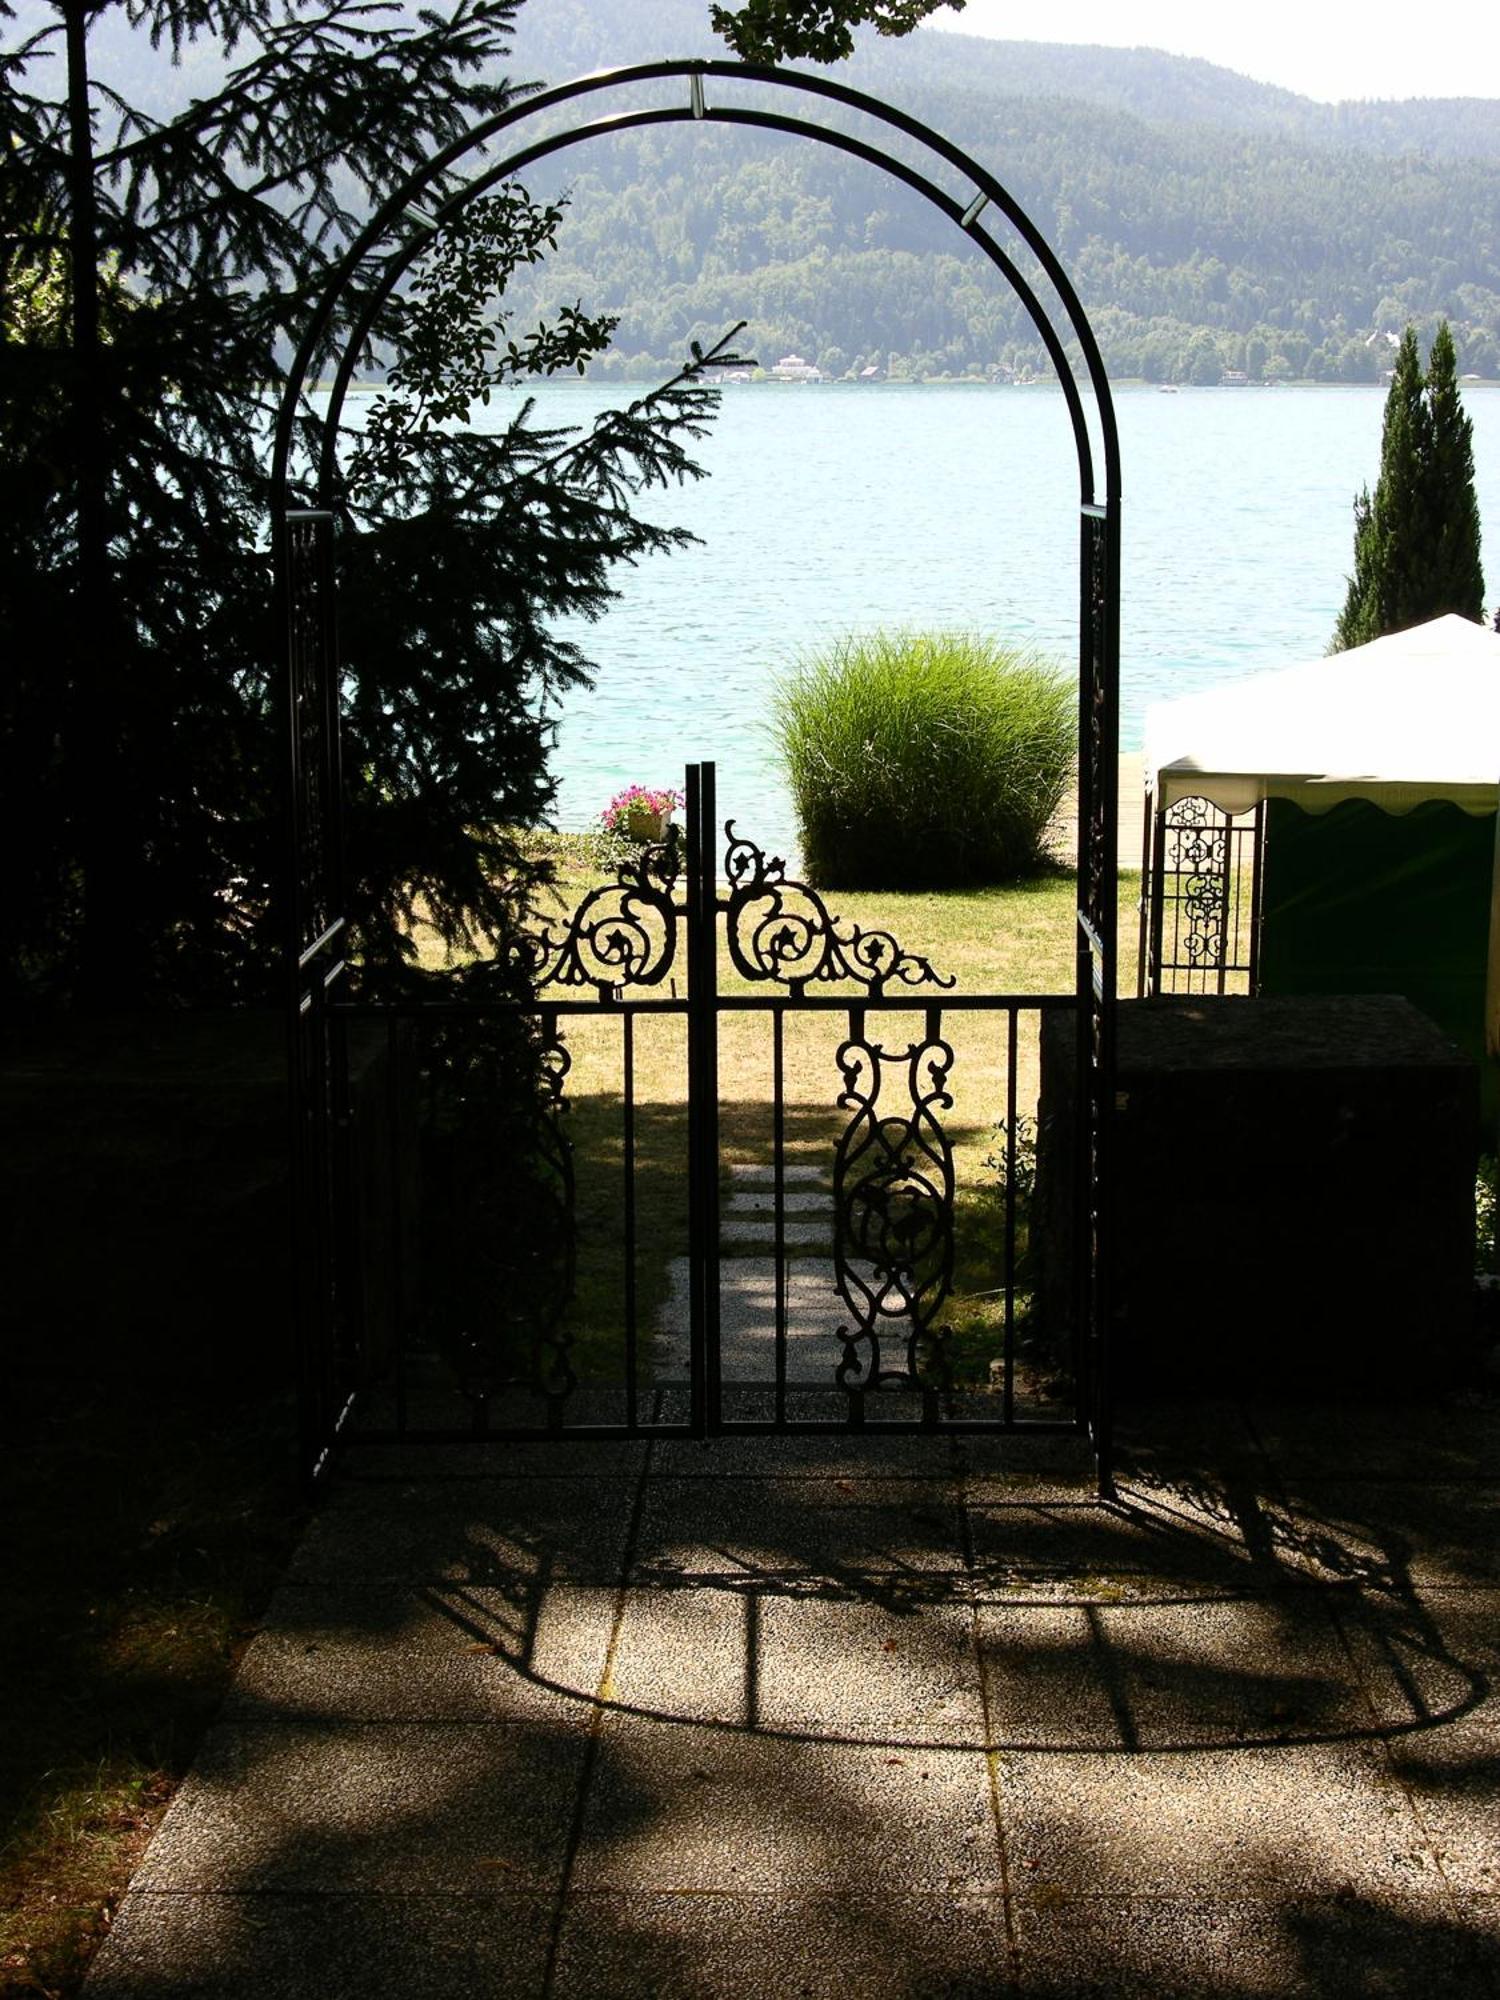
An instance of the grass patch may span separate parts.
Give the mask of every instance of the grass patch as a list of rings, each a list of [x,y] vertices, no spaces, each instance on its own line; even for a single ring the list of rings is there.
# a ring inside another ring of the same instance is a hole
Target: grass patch
[[[63,1997],[76,1992],[127,1881],[218,1705],[293,1543],[301,1518],[292,1487],[287,1399],[199,1398],[159,1382],[143,1388],[107,1376],[99,1358],[74,1353],[56,1374],[32,1378],[8,1425],[0,1481],[8,1549],[0,1593],[0,1889],[0,1994]]]
[[[285,1102],[282,1025],[275,1016],[181,1016],[58,1020],[11,1029],[0,1073],[0,1195],[10,1230],[6,1288],[0,1304],[7,1367],[0,1413],[0,1515],[6,1526],[0,1612],[0,1993],[72,1995],[132,1868],[224,1693],[236,1659],[283,1565],[301,1518],[294,1485],[285,1281]]]

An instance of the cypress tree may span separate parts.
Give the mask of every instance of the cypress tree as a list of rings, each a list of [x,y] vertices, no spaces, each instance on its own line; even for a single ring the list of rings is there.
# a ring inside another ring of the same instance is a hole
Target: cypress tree
[[[1333,650],[1343,651],[1419,620],[1404,614],[1413,594],[1411,570],[1423,536],[1426,501],[1424,470],[1428,456],[1428,420],[1423,398],[1423,380],[1415,330],[1409,325],[1402,336],[1384,413],[1379,474],[1373,496],[1366,487],[1355,500],[1354,572],[1336,629]]]
[[[1415,331],[1408,325],[1400,343],[1384,414],[1380,469],[1373,497],[1367,488],[1355,499],[1354,569],[1331,649],[1339,652],[1453,611],[1472,618],[1482,617],[1483,583],[1479,565],[1479,518],[1473,482],[1472,429],[1459,397],[1454,346],[1446,321],[1435,339],[1428,371],[1424,379]]]
[[[1429,516],[1435,525],[1431,547],[1429,617],[1451,612],[1476,620],[1483,619],[1484,583],[1480,560],[1480,518],[1475,490],[1471,420],[1464,411],[1459,391],[1455,347],[1447,322],[1439,327],[1429,359],[1426,389],[1430,428]]]

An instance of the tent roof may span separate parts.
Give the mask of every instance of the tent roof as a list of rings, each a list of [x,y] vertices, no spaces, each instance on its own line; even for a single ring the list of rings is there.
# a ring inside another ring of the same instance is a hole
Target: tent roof
[[[1398,813],[1429,799],[1451,800],[1474,812],[1494,811],[1500,796],[1500,635],[1452,613],[1344,652],[1147,708],[1145,769],[1161,803],[1203,795],[1228,812],[1246,812],[1265,797],[1288,798],[1315,812],[1348,798],[1368,799]]]

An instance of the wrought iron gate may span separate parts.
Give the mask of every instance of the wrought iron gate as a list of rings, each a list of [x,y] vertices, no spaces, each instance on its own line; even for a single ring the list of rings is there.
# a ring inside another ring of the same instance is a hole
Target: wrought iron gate
[[[419,166],[370,218],[319,302],[290,371],[275,442],[277,578],[286,637],[289,800],[288,944],[305,1467],[314,1476],[361,1404],[360,1435],[512,1435],[875,1425],[1073,1428],[1088,1433],[1109,1487],[1108,1151],[1113,1085],[1120,474],[1117,424],[1097,343],[1066,271],[1000,180],[924,123],[826,77],[697,60],[645,64],[545,91],[496,115]],[[861,161],[911,188],[961,230],[1023,304],[1056,372],[1077,453],[1080,501],[1078,893],[1074,990],[1055,996],[961,995],[885,932],[850,932],[747,838],[717,825],[710,766],[694,777],[686,837],[641,856],[565,934],[537,944],[529,999],[443,1008],[361,1007],[352,996],[343,906],[333,545],[340,413],[368,334],[429,235],[514,172],[598,135],[690,120],[792,134]],[[964,1085],[951,1024],[973,1014],[991,1017],[1004,1054],[996,1070],[1000,1338],[993,1383],[965,1381],[952,1319],[957,1189],[950,1100]],[[744,1345],[726,1319],[719,1201],[725,1159],[717,1088],[720,1035],[738,1032],[755,1015],[771,1044],[764,1195],[769,1265],[762,1379],[743,1381]],[[569,1306],[587,1286],[581,1153],[564,1135],[578,1120],[580,1022],[609,1019],[620,1031],[618,1379],[602,1397],[584,1369]],[[648,1148],[632,1086],[641,1040],[664,1017],[684,1036],[686,1124],[672,1183],[688,1192],[682,1282],[664,1310],[681,1318],[679,1383],[660,1349],[662,1305],[648,1287],[636,1169]],[[806,1271],[795,1267],[796,1235],[787,1074],[816,1023],[838,1032],[832,1058],[842,1125],[829,1142],[827,1259],[835,1321],[817,1380],[804,1380]],[[468,1202],[474,1240],[524,1247],[488,1273],[507,1298],[502,1337],[459,1282],[425,1316],[415,1303],[434,1268],[435,1184]],[[1050,1244],[1053,1347],[1066,1346],[1067,1394],[1050,1402],[1021,1338],[1021,1238],[1035,1226]],[[487,1073],[528,1077],[504,1165],[483,1166],[462,1048],[482,1045]],[[319,377],[332,382],[308,511],[288,507],[304,389]],[[876,122],[880,141],[755,103],[709,101],[718,86],[814,100]],[[684,90],[683,94],[575,125],[557,117],[600,93]],[[414,1132],[440,1072],[443,1146],[431,1146],[413,1193]],[[429,1369],[436,1352],[466,1420],[445,1424]],[[1032,1051],[1042,1074],[1035,1105],[1017,1079]],[[1026,1118],[1040,1122],[1033,1188]],[[1029,279],[1001,238],[1035,266]]]
[[[714,766],[686,772],[686,827],[631,852],[554,927],[540,926],[525,945],[528,998],[370,1006],[349,997],[339,926],[311,899],[296,1035],[311,1463],[358,1406],[363,1438],[585,1436],[876,1429],[1081,1429],[1089,1424],[1091,1355],[1079,1338],[1087,1299],[1086,1239],[1057,1230],[1048,1296],[1065,1301],[1051,1329],[1024,1323],[1039,1286],[1018,1251],[1036,1225],[1035,1110],[1043,1019],[1071,1012],[1071,997],[957,993],[954,980],[887,930],[840,920],[825,900],[716,811]],[[971,1221],[998,1269],[979,1375],[956,1356],[951,1318],[960,1216],[951,1113],[966,1062],[987,1042],[986,1074],[969,1085],[992,1114],[987,1198]],[[688,1199],[664,1300],[660,1232],[642,1228],[643,1118],[664,1113],[639,1088],[639,1048],[652,1029],[680,1034],[686,1133],[676,1165]],[[584,1243],[569,1091],[578,1048],[616,1034],[620,1049],[611,1131],[584,1149],[614,1195]],[[721,1129],[721,1028],[759,1031],[767,1061],[763,1129],[726,1147]],[[602,1253],[619,1274],[602,1368],[598,1332],[576,1324],[580,1264]],[[510,1051],[509,1103],[475,1095],[473,1075],[499,1049]],[[816,1043],[812,1092],[790,1088],[787,1070]],[[309,809],[321,790],[320,759],[302,764]],[[479,1275],[454,1287],[441,1268],[455,1256]],[[832,1117],[809,1117],[820,1093]],[[751,1246],[736,1255],[736,1219]]]

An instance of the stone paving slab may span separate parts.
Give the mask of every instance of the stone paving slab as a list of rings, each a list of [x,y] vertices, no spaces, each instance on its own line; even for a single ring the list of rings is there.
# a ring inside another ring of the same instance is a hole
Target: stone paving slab
[[[732,1196],[723,1213],[727,1215],[758,1214],[774,1214],[777,1206],[774,1187],[738,1189]],[[832,1191],[804,1190],[783,1192],[780,1205],[786,1214],[816,1214],[820,1216],[832,1216]]]
[[[1395,1773],[1434,1846],[1444,1878],[1456,1892],[1500,1898],[1500,1725],[1486,1718],[1467,1718],[1439,1729],[1406,1734],[1392,1741],[1391,1755]]]
[[[611,1701],[664,1720],[711,1721],[782,1735],[840,1742],[881,1742],[890,1747],[983,1747],[984,1717],[971,1607],[964,1602],[896,1607],[756,1587],[633,1592],[625,1610],[611,1672]]]
[[[968,1523],[976,1588],[984,1595],[1004,1597],[1027,1592],[1117,1601],[1138,1597],[1256,1593],[1295,1580],[1313,1580],[1300,1556],[1283,1564],[1247,1543],[1242,1527],[1232,1519],[1183,1505],[1160,1508],[1123,1489],[1119,1503],[1101,1505],[1076,1490],[1028,1491],[1023,1487],[990,1488],[978,1481],[969,1490]]]
[[[1129,1472],[1116,1505],[1093,1499],[1077,1438],[753,1438],[366,1455],[339,1477],[127,1895],[88,1987],[89,1999],[1500,1995],[1495,1486],[1302,1473],[1303,1418],[1205,1411],[1172,1448],[1130,1439]]]
[[[1369,1690],[1326,1605],[1317,1593],[1293,1592],[1272,1599],[982,1606],[977,1616],[993,1743],[1018,1747],[1179,1748],[1308,1742],[1338,1735],[1354,1740],[1373,1731]]]
[[[1360,1736],[1372,1725],[1367,1690],[1320,1593],[1290,1591],[1268,1598],[1094,1606],[1086,1614],[1126,1748],[1297,1742],[1329,1735]]]
[[[1206,1898],[1353,1893],[1362,1895],[1445,1894],[1433,1846],[1379,1745],[1360,1743],[1102,1753],[1004,1752],[998,1758],[1001,1810],[1019,1894],[1044,1901],[1058,1894]]]
[[[599,1477],[538,1478],[364,1479],[341,1486],[335,1503],[317,1515],[288,1569],[292,1581],[338,1584],[354,1578],[460,1579],[501,1586],[523,1579],[611,1580],[620,1573],[638,1479]]]
[[[441,1484],[464,1478],[550,1480],[638,1479],[644,1471],[648,1442],[646,1438],[595,1441],[539,1437],[524,1441],[492,1439],[472,1442],[413,1442],[375,1446],[360,1461],[378,1478]]]
[[[356,1722],[527,1721],[556,1725],[585,1724],[606,1663],[617,1603],[615,1587],[551,1583],[536,1590],[504,1591],[462,1583],[441,1582],[411,1586],[391,1583],[323,1588],[286,1584],[268,1611],[264,1627],[247,1651],[223,1714],[235,1722],[315,1719]]]
[[[1295,1480],[1412,1480],[1435,1485],[1447,1481],[1500,1480],[1500,1429],[1492,1406],[1477,1400],[1469,1405],[1406,1403],[1391,1407],[1249,1406],[1243,1416],[1276,1472]]]
[[[910,1480],[886,1485],[875,1481],[743,1479],[728,1477],[715,1481],[664,1479],[647,1484],[632,1575],[639,1577],[658,1572],[703,1576],[813,1573],[851,1582],[878,1577],[891,1589],[905,1576],[959,1573],[966,1566],[959,1494],[950,1482]]]
[[[727,1214],[721,1221],[720,1240],[726,1248],[737,1250],[744,1245],[769,1246],[776,1242],[776,1223],[754,1215]],[[827,1221],[800,1218],[785,1221],[782,1226],[782,1240],[788,1247],[805,1248],[830,1243],[830,1225]],[[722,1289],[724,1293],[733,1296],[732,1268]]]
[[[1117,1465],[1120,1475],[1143,1483],[1156,1477],[1169,1482],[1197,1483],[1211,1466],[1218,1478],[1231,1471],[1251,1469],[1264,1475],[1271,1465],[1258,1430],[1240,1405],[1223,1400],[1129,1403],[1117,1412],[1114,1437]]]
[[[562,1880],[571,1808],[581,1779],[588,1737],[578,1726],[524,1725],[286,1723],[274,1725],[222,1724],[210,1732],[131,1885],[160,1892],[345,1891],[492,1893],[498,1886],[514,1890],[556,1888]]]
[[[573,1877],[577,1890],[780,1895],[836,1894],[851,1887],[851,1874],[893,1893],[941,1893],[998,1887],[998,1858],[987,1759],[979,1751],[909,1750],[780,1738],[744,1732],[610,1715],[602,1728]]]
[[[951,1478],[960,1466],[960,1442],[948,1436],[904,1435],[884,1438],[871,1434],[856,1436],[835,1432],[824,1435],[728,1436],[702,1440],[672,1439],[656,1443],[652,1456],[652,1479],[697,1477],[712,1480],[725,1477],[830,1480],[856,1482]]]
[[[1353,1586],[1327,1594],[1349,1656],[1361,1675],[1376,1725],[1401,1734],[1478,1714],[1500,1722],[1500,1629],[1500,1592],[1467,1589],[1418,1593],[1402,1589],[1366,1590]]]
[[[1366,2000],[1477,1999],[1500,1992],[1500,1949],[1472,1910],[1456,1910],[1441,1899],[1343,1896],[1272,1901],[1159,1898],[1057,1897],[1018,1906],[1015,1921],[1021,1992],[1038,2000]]]
[[[971,1483],[986,1479],[1000,1498],[1005,1487],[1022,1481],[1051,1480],[1080,1498],[1093,1498],[1096,1488],[1095,1466],[1088,1442],[1076,1433],[1066,1432],[956,1433],[953,1439],[959,1469]]]
[[[229,1894],[199,1895],[134,1890],[126,1897],[86,1987],[91,2000],[483,2000],[541,2000],[555,1909],[554,1898],[521,1895]]]
[[[769,1383],[775,1380],[776,1260],[759,1256],[730,1259],[722,1263],[719,1292],[721,1373],[726,1382]],[[831,1383],[843,1351],[836,1337],[836,1328],[849,1323],[850,1313],[836,1290],[826,1259],[818,1259],[809,1269],[790,1262],[785,1279],[787,1322],[787,1379],[808,1384]],[[660,1311],[655,1363],[661,1377],[687,1376],[691,1278],[688,1258],[673,1259],[669,1267],[669,1294]],[[774,1223],[743,1217],[733,1224],[735,1242],[769,1246],[774,1238]],[[827,1239],[827,1228],[822,1223],[787,1223],[786,1242],[808,1244]]]
[[[662,1996],[691,1996],[691,2000],[744,2000],[752,1994],[815,2000],[1002,2000],[1013,1989],[1004,1910],[997,1897],[884,1894],[852,1855],[849,1890],[824,1897],[588,1893],[572,1897],[564,1925],[553,1990],[560,2000],[662,2000]]]
[[[1437,1586],[1460,1583],[1500,1583],[1500,1481],[1468,1484],[1429,1484],[1404,1481],[1319,1482],[1288,1480],[1284,1483],[1296,1528],[1308,1544],[1316,1546],[1326,1566],[1374,1586]]]
[[[444,1477],[443,1467],[428,1465],[426,1454],[435,1448],[455,1456],[450,1472],[504,1472],[503,1454],[541,1447],[559,1452],[561,1467],[570,1451],[597,1452],[604,1467],[616,1458],[613,1469],[624,1475],[640,1469],[641,1445],[633,1440],[568,1442],[549,1435],[547,1399],[527,1389],[501,1390],[487,1401],[485,1426],[476,1429],[474,1402],[461,1391],[449,1366],[435,1355],[407,1358],[407,1390],[400,1402],[391,1390],[376,1391],[361,1405],[352,1439],[358,1464],[371,1476],[402,1470],[412,1453],[420,1477]],[[621,1427],[627,1423],[629,1402],[624,1385],[624,1330],[567,1397],[567,1421],[573,1427]],[[638,1401],[640,1419],[648,1422],[654,1390],[642,1384]],[[649,1353],[650,1337],[643,1329],[639,1343],[642,1357]],[[509,1443],[500,1436],[507,1431],[522,1433],[519,1442]],[[608,1381],[596,1379],[601,1368],[611,1371]],[[513,1470],[525,1470],[524,1458],[518,1458]]]

